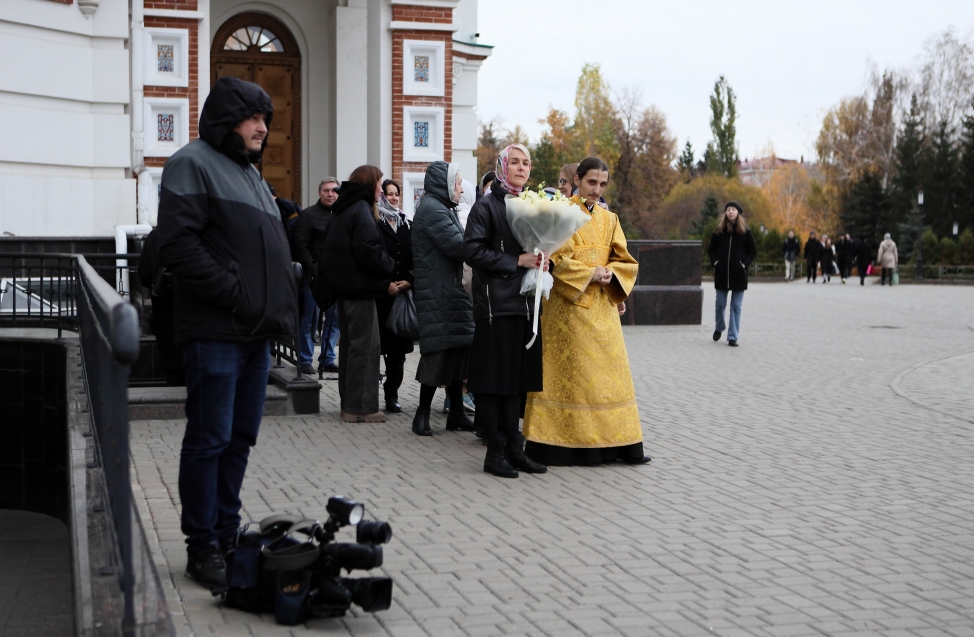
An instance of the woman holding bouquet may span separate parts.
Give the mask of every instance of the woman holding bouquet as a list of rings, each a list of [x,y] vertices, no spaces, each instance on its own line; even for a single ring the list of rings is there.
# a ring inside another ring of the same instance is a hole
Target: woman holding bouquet
[[[636,281],[638,262],[627,252],[627,244],[617,215],[597,204],[609,181],[608,166],[598,158],[588,157],[579,164],[573,180],[578,192],[572,200],[582,206],[592,217],[565,245],[551,255],[554,286],[540,321],[546,338],[542,349],[544,369],[558,371],[549,377],[543,390],[528,395],[524,426],[528,457],[548,465],[592,465],[617,460],[632,464],[643,464],[651,459],[643,453],[642,432],[619,314]]]
[[[529,460],[525,455],[518,425],[524,393],[542,390],[541,332],[530,349],[524,348],[533,336],[531,305],[520,293],[521,279],[528,269],[542,268],[542,256],[525,252],[513,234],[507,220],[505,196],[519,194],[529,177],[531,168],[530,154],[523,145],[513,144],[504,149],[498,158],[491,190],[474,204],[468,217],[464,237],[464,261],[473,268],[473,316],[475,325],[467,388],[477,396],[476,422],[488,446],[483,471],[500,477],[517,478],[519,470],[531,473],[544,473],[547,467]]]

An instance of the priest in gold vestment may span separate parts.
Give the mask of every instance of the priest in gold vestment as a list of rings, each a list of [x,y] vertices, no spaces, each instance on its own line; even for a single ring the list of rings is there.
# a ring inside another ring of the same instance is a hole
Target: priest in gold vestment
[[[623,304],[636,282],[638,263],[628,252],[626,240],[617,215],[595,204],[608,182],[608,169],[600,159],[588,158],[579,165],[575,181],[579,191],[574,200],[593,216],[565,245],[550,256],[554,286],[542,314],[544,391],[527,394],[523,433],[527,441],[526,452],[535,461],[554,466],[592,465],[615,460],[638,464],[650,461],[643,451],[642,432],[620,319]]]

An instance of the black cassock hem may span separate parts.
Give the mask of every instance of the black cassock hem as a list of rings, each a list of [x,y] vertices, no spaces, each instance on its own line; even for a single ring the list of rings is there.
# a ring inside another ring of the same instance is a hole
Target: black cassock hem
[[[642,442],[622,446],[599,448],[572,448],[527,441],[525,447],[526,455],[534,461],[550,466],[593,466],[612,461],[643,458],[644,454]]]

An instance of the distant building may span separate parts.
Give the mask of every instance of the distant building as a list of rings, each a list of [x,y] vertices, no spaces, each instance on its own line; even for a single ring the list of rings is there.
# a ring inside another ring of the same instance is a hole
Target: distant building
[[[262,84],[276,105],[262,171],[279,195],[307,206],[316,200],[318,181],[327,174],[344,178],[359,164],[372,163],[403,184],[403,207],[409,215],[422,190],[425,167],[434,160],[456,161],[465,177],[477,180],[477,72],[492,49],[477,42],[477,0],[3,0],[0,17],[4,48],[0,70],[0,115],[5,124],[0,153],[0,232],[18,236],[111,237],[117,225],[155,223],[160,175],[168,157],[197,136],[198,115],[212,82],[223,76],[235,76]]]
[[[803,157],[799,160],[794,160],[784,159],[772,156],[764,158],[750,160],[746,159],[738,165],[738,175],[743,184],[761,187],[767,184],[774,172],[790,165],[800,164],[804,165]]]

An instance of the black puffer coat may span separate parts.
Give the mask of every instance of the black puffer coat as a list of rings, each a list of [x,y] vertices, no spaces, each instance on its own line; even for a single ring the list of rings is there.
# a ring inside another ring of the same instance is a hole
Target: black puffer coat
[[[339,198],[332,207],[332,218],[328,227],[318,271],[324,277],[327,288],[336,299],[353,300],[376,299],[387,293],[392,274],[395,268],[395,262],[388,254],[380,237],[373,211],[375,193],[354,182],[342,182]]]
[[[518,266],[518,258],[524,251],[512,232],[507,221],[505,199],[506,193],[496,181],[490,193],[476,201],[469,214],[464,235],[464,261],[473,268],[472,291],[475,321],[494,317],[515,316],[531,318],[533,306],[520,292],[521,280],[527,269]]]
[[[710,262],[715,264],[715,289],[720,290],[743,291],[747,289],[748,285],[747,267],[753,262],[757,255],[755,242],[750,230],[746,230],[744,235],[733,233],[713,233],[708,250]]]
[[[427,354],[455,348],[468,347],[472,344],[474,329],[472,304],[462,285],[463,247],[463,230],[448,192],[447,179],[448,163],[436,160],[427,168],[424,184],[425,194],[418,207],[413,221],[411,237],[413,254],[415,300],[420,329],[420,352]]]

